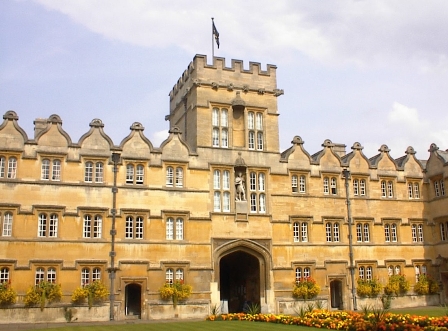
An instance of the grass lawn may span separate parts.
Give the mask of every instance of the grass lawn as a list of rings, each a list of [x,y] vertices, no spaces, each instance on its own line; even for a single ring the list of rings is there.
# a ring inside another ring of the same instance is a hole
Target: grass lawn
[[[424,316],[437,317],[448,315],[448,307],[436,306],[428,306],[426,307],[407,308],[399,309],[394,309],[388,310],[392,313],[401,314],[407,314]]]
[[[313,328],[302,326],[294,326],[293,330],[289,325],[259,322],[237,321],[162,321],[161,322],[149,321],[148,322],[139,320],[135,322],[124,322],[126,321],[95,323],[68,323],[63,325],[59,324],[52,325],[50,324],[42,325],[36,324],[30,325],[30,328],[24,328],[16,329],[12,324],[8,330],[34,330],[38,329],[41,331],[172,331],[194,331],[198,330],[213,331],[256,331],[254,330],[284,331],[288,330],[305,331],[318,330],[317,328]],[[389,311],[393,313],[440,317],[448,314],[448,308],[439,306],[430,306],[426,307],[395,309]],[[358,312],[362,313],[362,310]]]
[[[313,328],[302,326],[295,326],[291,330],[291,326],[287,325],[259,322],[237,321],[187,321],[183,322],[152,322],[146,323],[142,322],[121,324],[123,323],[108,323],[88,326],[74,323],[68,324],[62,327],[55,327],[43,329],[37,327],[39,325],[33,325],[27,330],[54,331],[181,331],[195,331],[199,330],[204,331],[259,331],[257,330],[282,331],[292,330],[299,331],[304,331],[317,330],[317,328]]]

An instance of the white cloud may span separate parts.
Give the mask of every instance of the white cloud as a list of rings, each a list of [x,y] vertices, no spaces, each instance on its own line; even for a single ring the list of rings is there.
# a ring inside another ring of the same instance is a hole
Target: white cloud
[[[167,139],[169,135],[168,130],[161,130],[163,131],[158,131],[151,134],[151,136],[150,140],[154,147],[159,147],[163,141]]]
[[[447,68],[446,58],[448,47],[445,37],[448,33],[448,21],[445,14],[448,10],[448,1],[436,0],[423,4],[415,0],[392,2],[387,0],[367,1],[342,1],[298,2],[290,0],[279,0],[268,5],[262,1],[249,0],[244,2],[230,0],[217,7],[215,2],[190,2],[179,0],[165,1],[63,0],[34,0],[49,9],[64,13],[74,21],[107,38],[146,47],[165,48],[171,46],[179,47],[193,54],[204,53],[210,49],[211,39],[211,17],[215,15],[215,21],[221,36],[221,54],[231,51],[242,57],[256,52],[279,61],[279,57],[290,58],[296,50],[314,59],[330,64],[354,63],[363,66],[395,64],[418,65],[423,72],[439,67]]]
[[[396,125],[403,125],[407,126],[410,130],[417,130],[424,129],[428,125],[419,119],[419,115],[418,114],[417,109],[411,108],[401,104],[397,102],[394,102],[391,112],[388,115],[389,120]]]

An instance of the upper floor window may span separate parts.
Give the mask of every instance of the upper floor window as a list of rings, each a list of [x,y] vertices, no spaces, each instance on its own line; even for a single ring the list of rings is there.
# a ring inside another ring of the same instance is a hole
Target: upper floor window
[[[104,174],[104,166],[102,162],[95,162],[89,161],[85,163],[85,182],[89,182],[90,183],[94,182],[97,183],[101,183],[103,182]]]
[[[127,216],[126,218],[125,231],[125,238],[128,239],[143,239],[143,217],[139,216],[135,217],[131,216]]]
[[[295,270],[295,275],[296,283],[298,283],[303,280],[305,280],[311,277],[311,269],[308,267],[296,267]]]
[[[171,217],[168,217],[166,221],[166,239],[169,240],[183,240],[184,238],[184,220],[180,217],[175,220]]]
[[[230,170],[220,170],[216,169],[213,173],[213,178],[214,200],[214,211],[218,212],[222,211],[223,212],[230,212]]]
[[[419,183],[415,182],[408,182],[407,187],[408,185],[408,198],[411,199],[420,199],[420,194]]]
[[[11,236],[12,234],[13,214],[10,212],[5,212],[3,215],[2,219],[0,219],[2,232],[2,236],[7,237]]]
[[[81,271],[81,286],[83,287],[88,285],[96,281],[100,281],[101,279],[101,268],[97,267],[91,268],[87,267],[83,267]]]
[[[365,196],[366,194],[366,180],[364,179],[356,179],[356,177],[353,181],[353,195],[356,196]]]
[[[326,234],[326,241],[329,242],[339,242],[340,240],[340,226],[339,222],[328,222],[325,224]]]
[[[266,205],[265,182],[265,172],[250,172],[249,180],[250,202],[250,213],[266,213]]]
[[[323,182],[323,190],[325,195],[331,194],[332,195],[336,195],[337,193],[337,182],[336,177],[324,177]]]
[[[172,186],[179,187],[183,187],[183,168],[181,167],[176,167],[174,170],[174,167],[170,166],[169,165],[166,169],[166,186],[169,187],[174,187]]]
[[[413,243],[422,242],[424,241],[423,232],[423,224],[412,224],[411,229],[412,237],[412,241]]]
[[[141,164],[133,165],[135,164],[127,164],[126,167],[126,184],[133,184],[142,185],[144,181],[144,166]]]
[[[291,182],[292,192],[296,193],[297,192],[302,193],[306,193],[306,179],[304,175],[292,175],[291,180]]]
[[[370,240],[370,231],[369,224],[367,223],[357,223],[356,226],[356,230],[357,242],[369,242]]]
[[[0,284],[7,283],[9,282],[10,278],[10,273],[9,268],[5,267],[1,267],[0,270]]]
[[[0,178],[8,178],[12,179],[16,178],[17,168],[17,159],[14,157],[10,157],[0,156]]]
[[[433,181],[434,185],[435,195],[436,197],[443,196],[445,195],[444,180],[442,179],[438,180],[435,180]]]
[[[293,236],[294,242],[308,242],[308,223],[306,222],[294,222],[293,225]]]
[[[398,240],[397,228],[397,224],[395,223],[387,223],[384,225],[385,237],[385,242],[397,242]]]
[[[100,215],[94,215],[93,217],[89,214],[85,214],[83,220],[83,238],[101,238],[102,234],[102,216]]]
[[[392,181],[388,181],[382,180],[381,183],[381,196],[384,198],[393,198],[394,194],[393,189],[393,183]]]
[[[360,279],[368,280],[372,280],[373,278],[373,267],[371,266],[359,266],[358,269],[358,275]]]
[[[36,267],[35,278],[35,285],[37,285],[41,282],[46,280],[47,281],[51,283],[56,283],[56,270],[54,267],[50,267],[46,269],[42,267],[38,267],[37,269]]]
[[[43,180],[47,180],[60,181],[61,177],[61,162],[59,159],[55,159],[51,160],[46,158],[42,160],[41,169],[41,179]]]
[[[38,237],[57,237],[58,225],[58,215],[56,214],[51,214],[49,215],[45,213],[40,213],[38,216]]]
[[[263,150],[264,141],[263,126],[263,114],[259,112],[248,112],[248,148],[252,150]]]
[[[440,223],[440,233],[441,241],[447,241],[448,239],[448,222],[444,223]]]
[[[225,108],[213,108],[212,113],[212,147],[218,147],[227,148],[229,144],[228,139],[228,110]]]

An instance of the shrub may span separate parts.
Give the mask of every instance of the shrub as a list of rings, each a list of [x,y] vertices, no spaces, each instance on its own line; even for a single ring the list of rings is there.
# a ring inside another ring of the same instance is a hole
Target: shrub
[[[11,287],[9,282],[2,282],[4,283],[0,283],[0,305],[3,306],[14,304],[16,301],[17,294],[16,293]]]
[[[414,287],[414,290],[417,294],[422,295],[431,294],[435,294],[439,292],[439,286],[438,284],[435,280],[428,276],[424,275],[420,275],[418,280]]]
[[[177,280],[173,283],[165,283],[159,290],[160,295],[163,300],[167,300],[171,299],[173,302],[173,306],[176,307],[178,300],[185,300],[191,295],[192,289],[191,285],[184,284],[183,280]]]
[[[389,279],[388,283],[384,288],[384,293],[387,295],[392,295],[401,296],[405,294],[406,294],[410,287],[409,281],[407,280],[406,279],[404,275],[393,275],[389,277]]]
[[[46,281],[42,281],[36,285],[29,288],[24,298],[24,302],[27,307],[40,305],[41,310],[43,310],[46,302],[50,303],[58,301],[61,299],[62,295],[61,285],[59,285]]]
[[[292,293],[295,298],[307,300],[307,299],[311,299],[317,296],[320,292],[320,288],[316,281],[310,277],[305,277],[307,278],[303,278],[299,279],[294,282],[293,293]]]
[[[109,293],[107,287],[100,280],[96,280],[90,284],[78,288],[72,293],[71,302],[77,304],[84,303],[86,298],[90,309],[94,303],[99,303],[103,301],[108,297]]]
[[[377,297],[381,291],[382,290],[382,286],[378,280],[366,280],[359,278],[357,281],[357,292],[358,296],[363,297]]]

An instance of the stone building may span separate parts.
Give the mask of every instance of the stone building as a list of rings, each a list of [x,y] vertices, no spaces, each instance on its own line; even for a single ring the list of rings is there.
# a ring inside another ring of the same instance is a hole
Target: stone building
[[[290,148],[280,152],[277,99],[284,92],[276,86],[276,66],[270,65],[264,70],[259,63],[249,63],[249,69],[243,69],[243,61],[235,60],[226,68],[224,58],[214,58],[211,66],[204,55],[196,55],[170,93],[169,136],[158,148],[146,137],[141,123],[132,123],[129,134],[117,146],[108,136],[100,119],[93,119],[87,132],[76,143],[64,130],[59,115],[35,120],[34,136],[30,138],[20,126],[18,114],[6,111],[0,129],[0,281],[9,281],[18,293],[20,305],[27,289],[41,280],[50,280],[62,285],[63,301],[68,303],[72,292],[81,285],[98,279],[109,285],[111,274],[115,318],[122,319],[132,316],[148,319],[161,317],[169,305],[160,299],[158,290],[165,282],[180,279],[193,286],[193,293],[182,306],[186,316],[205,316],[212,305],[221,303],[230,312],[241,311],[245,302],[260,303],[263,312],[281,313],[293,303],[292,288],[295,279],[312,276],[322,288],[319,297],[331,309],[352,309],[354,305],[351,270],[356,278],[377,279],[385,285],[390,274],[401,273],[414,285],[420,274],[430,274],[440,282],[442,290],[437,300],[446,302],[448,283],[448,201],[445,186],[448,175],[448,153],[431,144],[429,160],[417,160],[413,147],[408,147],[404,155],[394,159],[386,145],[380,146],[378,155],[365,156],[358,141],[350,147],[325,140],[320,151],[310,154],[299,136],[293,137]]]

